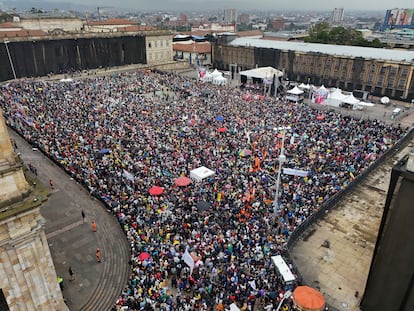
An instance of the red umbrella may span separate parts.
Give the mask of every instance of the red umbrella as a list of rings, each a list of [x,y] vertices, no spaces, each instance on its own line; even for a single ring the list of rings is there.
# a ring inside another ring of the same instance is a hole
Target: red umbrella
[[[174,183],[176,184],[174,185],[181,186],[187,186],[191,183],[191,179],[187,177],[183,176],[181,176],[176,179]]]
[[[218,127],[218,132],[221,133],[226,132],[227,128],[225,127],[220,127],[219,129]]]
[[[139,261],[143,261],[147,260],[150,256],[150,254],[146,252],[142,252],[138,257]]]
[[[155,196],[157,195],[161,195],[163,193],[164,189],[164,188],[158,186],[154,186],[150,188],[149,191],[150,194]]]

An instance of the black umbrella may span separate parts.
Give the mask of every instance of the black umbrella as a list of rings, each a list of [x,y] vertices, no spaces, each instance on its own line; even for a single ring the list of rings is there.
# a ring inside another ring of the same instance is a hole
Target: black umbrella
[[[205,201],[199,201],[197,204],[197,210],[201,212],[202,211],[206,211],[206,210],[210,209],[211,206],[210,203],[209,203]]]

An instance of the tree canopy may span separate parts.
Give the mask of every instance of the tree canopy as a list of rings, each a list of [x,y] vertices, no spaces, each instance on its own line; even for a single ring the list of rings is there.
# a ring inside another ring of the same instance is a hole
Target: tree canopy
[[[328,22],[316,23],[309,31],[309,36],[304,39],[305,42],[341,45],[361,46],[368,47],[373,47],[382,48],[383,44],[377,39],[370,41],[364,39],[361,32],[354,29],[341,27],[342,26],[330,28]]]

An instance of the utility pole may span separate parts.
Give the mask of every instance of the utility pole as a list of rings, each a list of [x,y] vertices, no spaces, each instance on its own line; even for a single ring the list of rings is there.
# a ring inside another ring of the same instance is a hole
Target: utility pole
[[[286,161],[286,157],[284,154],[284,149],[285,131],[289,128],[283,128],[282,137],[282,143],[280,153],[278,159],[279,163],[277,179],[276,184],[276,188],[274,200],[273,205],[273,212],[275,216],[277,214],[279,195],[280,183],[282,168],[283,163]]]

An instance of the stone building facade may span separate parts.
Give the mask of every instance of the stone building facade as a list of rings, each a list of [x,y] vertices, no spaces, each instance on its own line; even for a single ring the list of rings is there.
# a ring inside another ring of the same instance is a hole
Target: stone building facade
[[[1,110],[0,111],[0,277],[0,310],[20,311],[45,310],[64,311],[69,310],[64,302],[57,278],[44,230],[43,219],[40,213],[40,205],[47,198],[46,194],[27,182],[23,170],[23,163],[13,150]]]
[[[171,62],[173,57],[172,34],[163,32],[157,33],[158,32],[149,33],[145,36],[146,46],[146,60],[148,65],[153,65]]]
[[[414,98],[414,51],[391,50],[342,46],[334,46],[317,44],[286,42],[278,42],[273,40],[255,39],[247,39],[241,42],[242,38],[230,42],[219,40],[217,44],[213,46],[213,66],[223,70],[231,70],[235,68],[237,72],[258,67],[271,66],[285,72],[284,78],[294,81],[340,88],[349,91],[356,89],[366,91],[376,96],[387,96],[395,99],[409,101]],[[346,50],[350,50],[356,55],[346,55]],[[386,57],[391,54],[395,54],[394,60]],[[312,50],[315,45],[320,51]],[[303,48],[306,44],[308,51]],[[326,51],[322,52],[325,45]],[[329,49],[335,51],[330,53]]]

